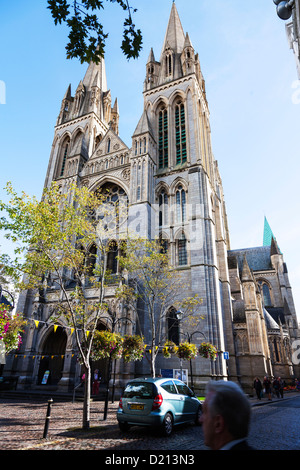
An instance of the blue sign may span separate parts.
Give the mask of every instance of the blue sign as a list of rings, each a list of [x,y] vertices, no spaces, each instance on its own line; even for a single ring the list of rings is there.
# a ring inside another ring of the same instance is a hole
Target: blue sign
[[[223,356],[225,360],[229,360],[229,352],[225,351],[224,353],[223,351]]]

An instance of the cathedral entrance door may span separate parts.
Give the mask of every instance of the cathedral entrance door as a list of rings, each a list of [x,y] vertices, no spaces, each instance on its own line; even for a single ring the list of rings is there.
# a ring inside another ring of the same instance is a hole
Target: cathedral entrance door
[[[41,358],[39,367],[38,376],[38,385],[44,384],[51,385],[57,385],[61,378],[64,364],[64,357],[66,348],[67,340],[67,336],[65,332],[60,328],[58,328],[55,333],[53,328],[51,332],[50,332],[44,342],[42,347]],[[49,371],[49,374],[46,372]]]

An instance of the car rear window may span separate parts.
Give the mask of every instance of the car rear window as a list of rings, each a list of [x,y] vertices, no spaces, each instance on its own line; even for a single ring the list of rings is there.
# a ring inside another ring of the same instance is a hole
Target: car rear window
[[[132,383],[128,383],[124,391],[123,396],[125,398],[132,398],[136,397],[141,398],[154,398],[156,393],[155,394],[156,390],[154,384],[150,383],[140,382],[136,382]]]

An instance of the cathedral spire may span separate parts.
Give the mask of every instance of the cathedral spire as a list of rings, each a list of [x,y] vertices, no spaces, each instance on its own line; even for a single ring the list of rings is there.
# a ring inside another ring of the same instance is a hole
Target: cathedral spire
[[[162,55],[168,47],[175,53],[181,53],[183,50],[185,42],[185,35],[180,19],[175,3],[173,1],[171,12],[167,29],[162,50]]]
[[[107,90],[107,81],[106,74],[105,63],[104,59],[100,59],[102,60],[97,64],[93,62],[90,63],[87,70],[84,78],[83,81],[84,86],[88,89],[95,85],[95,84],[100,88],[102,92],[106,92]]]

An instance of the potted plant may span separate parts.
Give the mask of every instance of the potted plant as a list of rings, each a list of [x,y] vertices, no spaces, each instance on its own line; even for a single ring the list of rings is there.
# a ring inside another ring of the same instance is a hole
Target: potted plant
[[[212,345],[213,344],[207,342],[203,342],[199,347],[198,351],[199,355],[205,358],[208,358],[212,360],[216,360],[217,355],[217,351],[216,347]]]
[[[163,356],[166,358],[170,358],[172,354],[176,354],[177,348],[176,344],[172,341],[168,340],[169,341],[166,341],[163,347],[162,353],[163,351]]]
[[[197,349],[196,345],[188,342],[182,342],[184,343],[180,343],[177,349],[176,354],[180,359],[189,360],[195,358],[197,355]]]
[[[6,354],[15,349],[18,349],[22,341],[21,335],[22,329],[24,322],[23,318],[19,315],[12,316],[4,304],[0,304],[0,339],[4,344]]]
[[[135,361],[140,360],[143,358],[144,351],[145,349],[144,338],[138,335],[125,335],[123,342],[122,355],[123,358],[125,362]]]
[[[108,331],[96,331],[94,336],[93,347],[91,355],[91,359],[94,361],[101,359],[112,357],[110,358],[114,359],[118,359],[122,357],[123,345],[123,338],[119,334]]]

